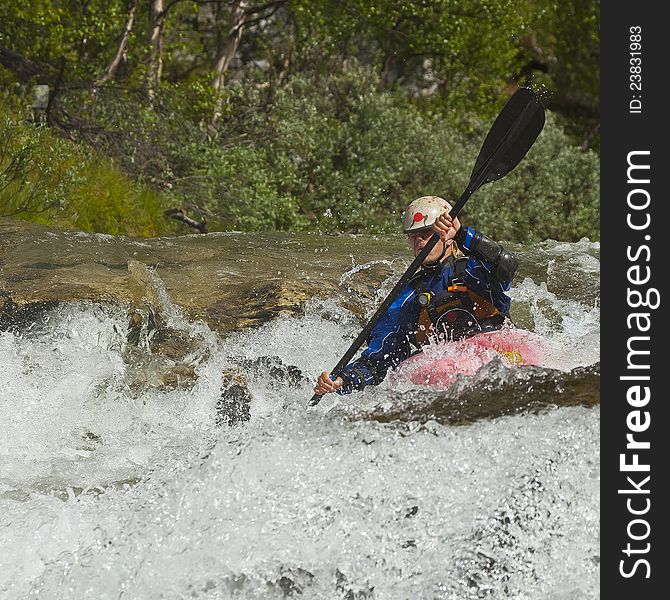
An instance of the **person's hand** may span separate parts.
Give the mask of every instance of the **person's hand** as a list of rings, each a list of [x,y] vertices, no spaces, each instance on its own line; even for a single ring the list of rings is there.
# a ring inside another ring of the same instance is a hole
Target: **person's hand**
[[[453,218],[449,215],[449,211],[445,211],[433,224],[433,229],[440,235],[440,239],[444,242],[455,237],[455,236],[461,227],[458,217]]]
[[[335,392],[344,384],[344,380],[339,376],[334,382],[330,378],[330,372],[324,370],[318,378],[314,390],[315,394],[322,396],[328,393]]]

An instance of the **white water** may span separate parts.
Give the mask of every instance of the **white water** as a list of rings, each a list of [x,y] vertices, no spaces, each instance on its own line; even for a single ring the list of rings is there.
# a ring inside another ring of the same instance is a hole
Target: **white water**
[[[241,358],[274,357],[297,367],[310,379],[337,362],[358,331],[359,322],[331,301],[313,302],[302,317],[280,319],[263,327],[220,340],[203,325],[186,322],[170,307],[172,322],[202,340],[197,383],[192,389],[160,390],[150,380],[137,389],[137,367],[124,360],[125,312],[80,304],[59,309],[44,323],[23,334],[0,333],[0,417],[4,426],[0,447],[0,599],[223,598],[396,598],[572,600],[598,598],[599,558],[599,408],[567,408],[484,421],[461,427],[377,422],[344,418],[332,408],[383,401],[390,388],[389,382],[355,397],[327,397],[314,409],[304,408],[312,392],[308,380],[296,386],[271,378],[261,369],[245,372],[252,392],[251,421],[231,427],[215,427],[215,407],[224,369]],[[535,327],[554,346],[551,366],[565,370],[598,362],[599,307],[550,292],[551,271],[547,283],[523,279],[513,289],[514,300],[526,306]]]

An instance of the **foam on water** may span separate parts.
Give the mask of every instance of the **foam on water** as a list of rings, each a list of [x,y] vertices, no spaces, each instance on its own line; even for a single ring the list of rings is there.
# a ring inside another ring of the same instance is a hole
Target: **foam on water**
[[[317,373],[334,365],[359,332],[361,323],[333,300],[311,301],[302,316],[280,318],[262,327],[218,339],[202,323],[189,323],[162,297],[170,323],[199,339],[195,385],[167,390],[153,384],[149,374],[139,387],[137,370],[151,370],[151,356],[144,365],[130,363],[126,352],[127,316],[123,310],[82,304],[61,307],[28,333],[0,332],[0,417],[5,427],[0,442],[0,599],[158,598],[280,598],[299,595],[310,598],[573,599],[598,598],[599,564],[599,409],[577,407],[485,420],[464,427],[351,419],[334,407],[377,404],[394,389],[390,380],[358,396],[327,396],[317,408],[305,408]],[[537,331],[557,348],[551,366],[565,370],[599,361],[597,304],[559,296],[543,282],[526,279],[513,288],[514,300],[528,309]],[[252,397],[250,422],[217,428],[214,413],[224,370],[261,357],[271,357],[300,369],[305,377],[293,383],[273,378],[261,368],[244,371]]]
[[[201,598],[251,598],[284,597],[288,590],[303,590],[307,597],[337,598],[350,592],[355,597],[405,598],[409,597],[478,598],[487,590],[496,597],[539,598],[559,593],[572,598],[596,597],[598,508],[598,429],[592,410],[580,409],[482,423],[466,428],[446,428],[436,425],[411,430],[368,423],[331,422],[325,415],[291,410],[257,417],[246,426],[222,431],[212,450],[157,464],[137,485],[60,499],[37,493],[28,501],[4,501],[4,514],[14,535],[11,551],[21,550],[24,570],[13,575],[31,586],[12,590],[48,598],[119,597],[156,598],[190,596]],[[37,535],[22,537],[21,531],[35,531]]]
[[[530,278],[526,278],[509,292],[514,301],[526,303],[532,316],[531,330],[540,335],[548,342],[550,349],[542,364],[548,367],[569,370],[577,366],[593,364],[599,360],[600,352],[600,313],[599,304],[596,300],[592,306],[574,300],[557,298],[556,294],[549,291],[545,282],[537,284]]]
[[[3,459],[0,469],[0,478],[6,489],[47,491],[69,487],[85,488],[133,478],[142,474],[158,452],[163,456],[169,446],[190,445],[192,438],[199,439],[199,430],[210,425],[200,404],[199,392],[207,389],[207,379],[203,378],[195,389],[154,392],[150,385],[137,396],[130,390],[125,379],[128,368],[122,357],[122,344],[125,337],[123,312],[80,305],[53,312],[47,330],[18,337],[10,333],[0,334],[0,349],[5,367],[0,374],[3,419],[6,423],[1,451]]]

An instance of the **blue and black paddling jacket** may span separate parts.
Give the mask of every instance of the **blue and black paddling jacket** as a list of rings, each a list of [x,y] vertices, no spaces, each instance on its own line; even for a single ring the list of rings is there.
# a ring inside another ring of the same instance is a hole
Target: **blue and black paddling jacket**
[[[367,341],[368,345],[359,358],[348,364],[339,374],[345,383],[337,390],[337,394],[348,394],[369,385],[379,385],[389,371],[434,339],[458,340],[483,332],[500,329],[509,316],[511,300],[508,294],[516,269],[516,259],[502,248],[470,227],[462,227],[456,239],[466,256],[455,258],[452,254],[436,267],[420,269],[402,290],[372,331]],[[483,238],[490,247],[498,248],[498,257],[504,255],[514,263],[512,268],[500,269],[494,253],[473,251],[473,242]],[[490,262],[477,254],[487,254]],[[500,280],[502,272],[504,280]]]

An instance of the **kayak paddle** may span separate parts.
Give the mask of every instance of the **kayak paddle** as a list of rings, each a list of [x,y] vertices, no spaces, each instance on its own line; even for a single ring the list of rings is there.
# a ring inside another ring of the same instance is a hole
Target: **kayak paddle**
[[[485,184],[502,178],[516,167],[531,147],[543,128],[545,120],[544,108],[536,94],[528,88],[520,88],[507,102],[493,124],[482,145],[467,187],[449,213],[452,218],[456,217],[467,201],[478,188]],[[439,240],[441,236],[436,232],[416,257],[369,321],[331,372],[331,379],[335,380],[373,330],[375,326]],[[313,407],[320,402],[322,396],[315,393],[308,404]]]

